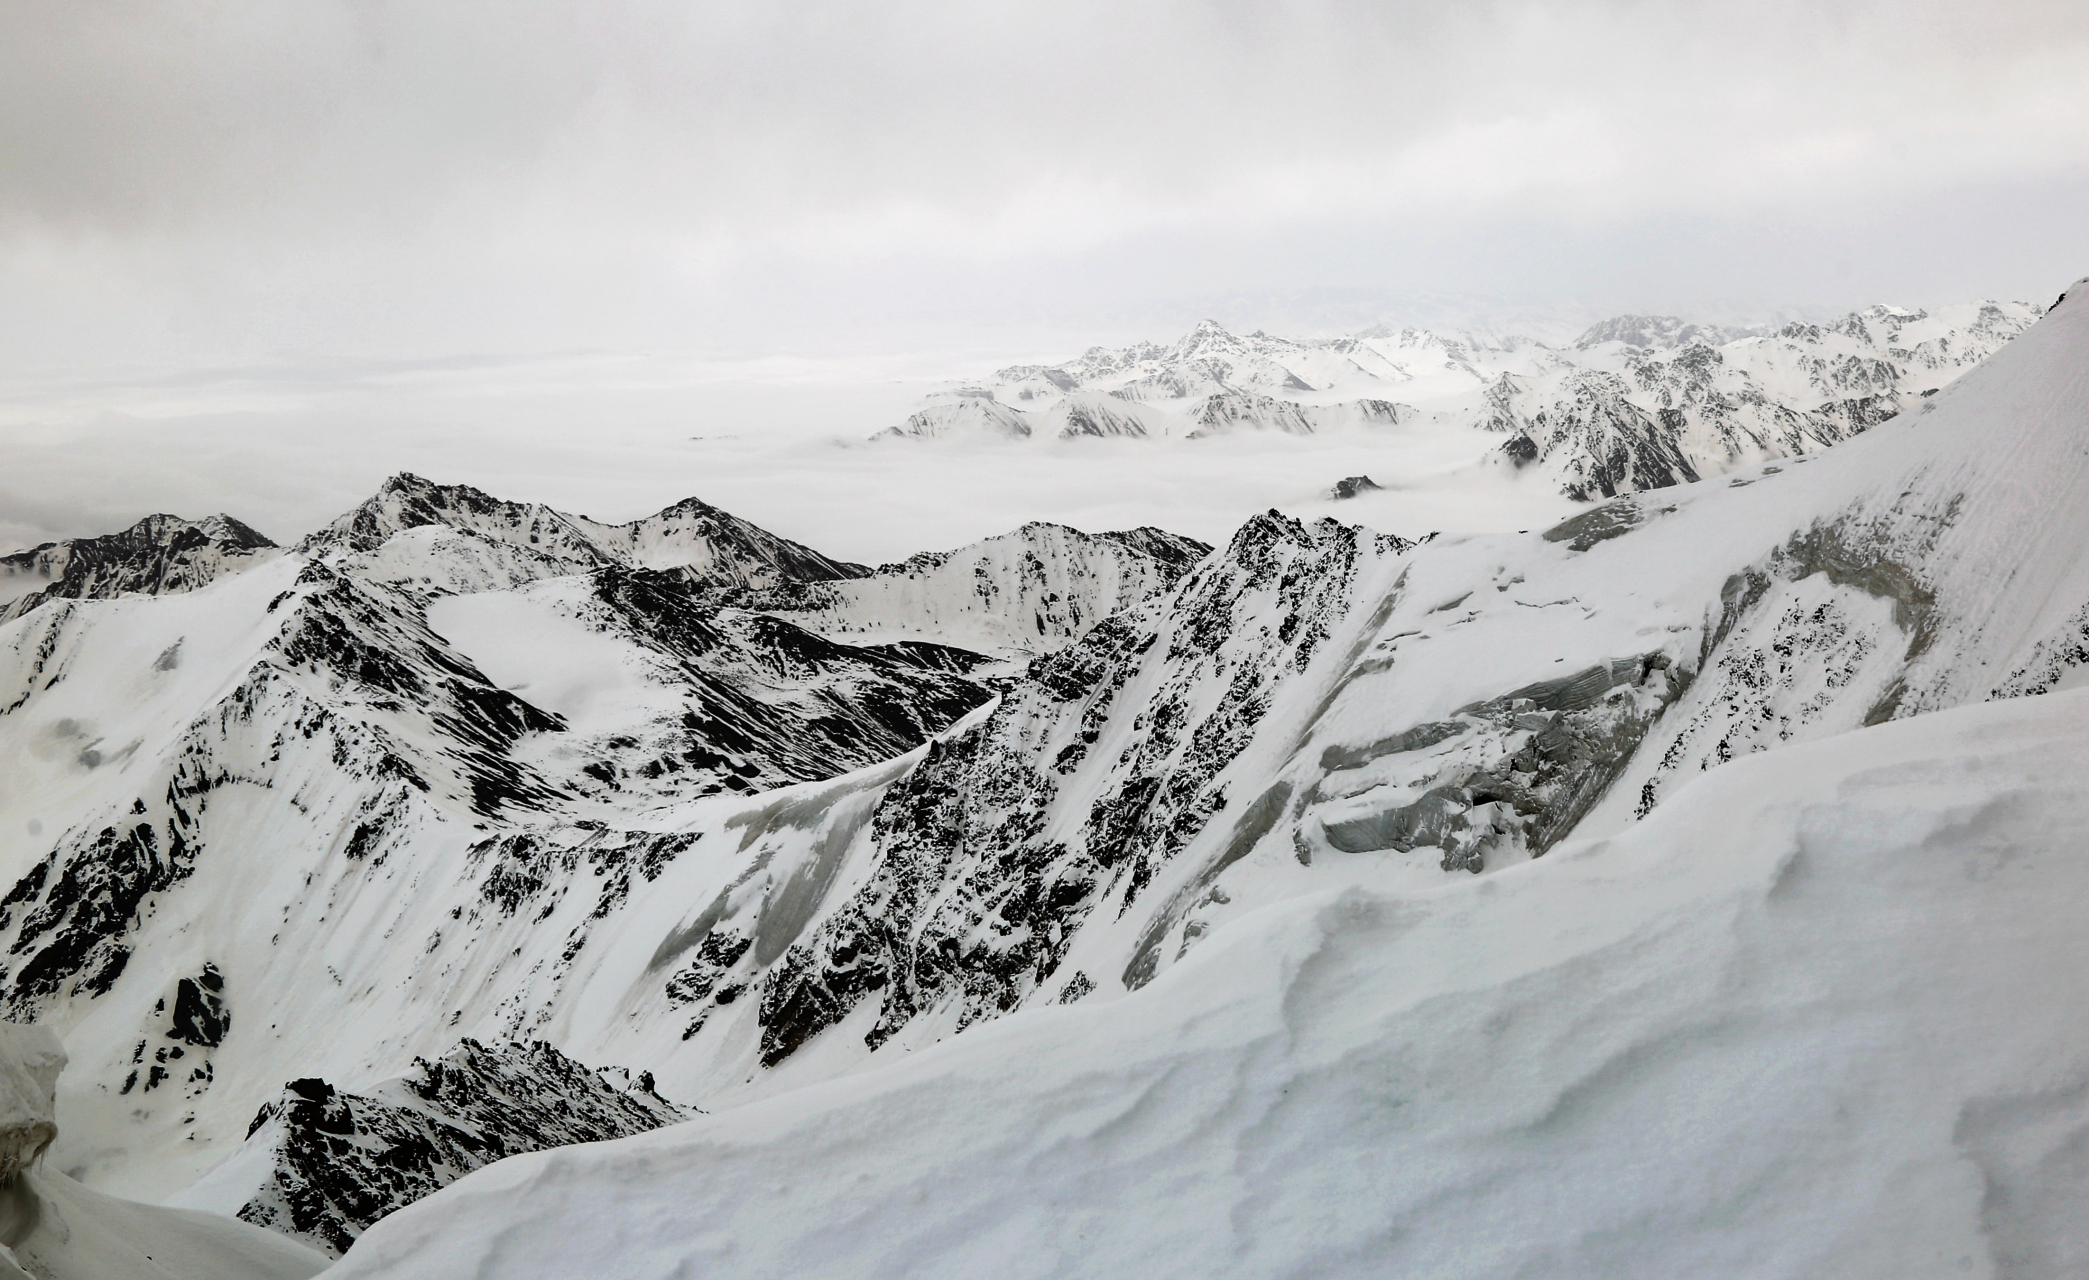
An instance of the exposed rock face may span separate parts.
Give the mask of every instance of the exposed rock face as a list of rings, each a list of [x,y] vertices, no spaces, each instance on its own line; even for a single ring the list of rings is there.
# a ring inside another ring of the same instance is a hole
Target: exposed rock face
[[[1360,563],[1398,553],[1407,543],[1329,522],[1307,527],[1272,513],[1246,525],[1223,554],[1203,562],[1161,606],[1109,619],[1068,651],[1039,660],[989,719],[931,751],[879,804],[870,826],[879,861],[867,884],[787,953],[761,981],[762,1059],[774,1064],[868,999],[881,1009],[865,1040],[873,1047],[932,1007],[961,1026],[1007,1010],[1056,977],[1066,950],[1087,916],[1107,903],[1121,916],[1179,851],[1234,801],[1215,780],[1252,738],[1277,689],[1304,669],[1350,606],[1349,589]],[[721,942],[702,985],[727,991],[744,945]]]
[[[254,1116],[246,1147],[265,1156],[270,1174],[238,1212],[239,1217],[337,1256],[376,1220],[483,1166],[513,1154],[629,1136],[681,1121],[694,1114],[654,1094],[651,1074],[591,1070],[543,1042],[485,1045],[467,1038],[435,1060],[416,1059],[412,1070],[364,1095],[344,1093],[320,1078],[292,1081]]]
[[[570,589],[578,583],[544,584],[529,597],[547,609],[624,640],[653,663],[652,677],[671,698],[648,724],[618,723],[604,733],[573,732],[563,765],[572,785],[582,790],[683,795],[762,790],[785,783],[830,777],[902,754],[988,700],[991,691],[967,676],[988,660],[977,653],[924,642],[878,645],[839,644],[776,616],[711,606],[684,573],[611,568],[591,575],[586,597]]]
[[[221,515],[194,522],[165,514],[149,516],[121,533],[44,544],[26,551],[0,557],[0,624],[47,602],[62,599],[107,599],[125,595],[152,595],[193,590],[228,572],[237,572],[277,553],[276,543],[231,517]]]
[[[1366,492],[1377,491],[1383,489],[1368,476],[1360,475],[1339,480],[1329,491],[1329,497],[1335,500],[1343,500],[1352,499]]]

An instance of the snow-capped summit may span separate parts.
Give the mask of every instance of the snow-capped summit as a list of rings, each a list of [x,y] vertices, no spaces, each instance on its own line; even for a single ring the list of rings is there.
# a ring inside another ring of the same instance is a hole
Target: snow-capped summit
[[[374,496],[300,542],[298,550],[307,555],[379,551],[396,535],[411,529],[439,527],[515,548],[539,562],[571,574],[611,565],[652,569],[684,569],[707,583],[738,588],[788,579],[810,581],[859,576],[864,568],[831,559],[691,497],[651,516],[613,526],[537,504],[503,501],[467,485],[440,485],[405,472],[388,479]]]
[[[163,513],[146,517],[121,533],[48,543],[0,558],[0,622],[17,617],[47,601],[61,599],[105,599],[128,595],[189,591],[206,584],[221,574],[248,568],[279,552],[274,542],[232,517],[220,514],[196,522]]]
[[[1613,316],[1557,347],[1531,337],[1379,326],[1340,338],[1289,339],[1258,332],[1241,336],[1207,319],[1174,343],[1097,348],[1063,364],[1013,366],[930,406],[883,436],[919,440],[953,437],[1014,442],[1108,436],[1180,442],[1251,429],[1300,436],[1338,430],[1421,432],[1469,453],[1473,466],[1532,473],[1579,502],[1715,476],[1751,464],[1818,451],[1904,411],[1987,357],[2038,317],[2037,307],[1985,301],[1930,312],[1875,305],[1830,323],[1724,327],[1653,314]]]

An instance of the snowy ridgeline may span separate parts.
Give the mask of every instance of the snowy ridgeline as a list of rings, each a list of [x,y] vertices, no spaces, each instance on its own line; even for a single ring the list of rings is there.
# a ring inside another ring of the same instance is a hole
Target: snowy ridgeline
[[[1622,316],[1596,325],[1570,344],[1554,345],[1523,335],[1381,327],[1338,338],[1300,339],[1230,332],[1208,319],[1178,342],[1092,350],[1060,365],[1014,365],[987,379],[951,385],[880,438],[906,440],[1194,439],[1249,429],[1301,435],[1348,430],[1469,437],[1473,457],[1510,470],[1534,469],[1576,501],[1683,483],[1833,445],[1914,406],[1993,353],[2036,320],[2041,311],[2029,304],[1986,302],[1921,312],[1877,305],[1830,324],[1732,327],[1690,324],[1674,317]]]
[[[832,560],[693,502],[621,527],[405,477],[300,547],[153,597],[57,592],[0,630],[0,962],[12,1014],[52,1025],[72,1050],[52,1164],[104,1190],[210,1204],[337,1247],[387,1210],[519,1144],[473,1097],[619,1116],[646,1099],[588,1067],[621,1062],[710,1119],[602,1148],[507,1162],[393,1221],[350,1252],[350,1271],[424,1248],[430,1273],[569,1274],[576,1264],[531,1232],[615,1232],[636,1275],[735,1256],[749,1273],[876,1271],[850,1251],[951,1275],[1012,1257],[1035,1271],[1430,1271],[1454,1224],[1418,1208],[1478,1189],[1503,1268],[1603,1273],[1598,1243],[1694,1204],[1704,1234],[1824,1193],[1798,1174],[1719,1191],[1720,1168],[1619,1146],[1616,1195],[1576,1200],[1521,1237],[1540,1185],[1464,1149],[1497,1130],[1541,1172],[1595,1156],[1605,1106],[1689,1127],[1696,1029],[1758,1065],[1808,1008],[1836,1035],[1792,1042],[1795,1062],[1891,1074],[1844,1006],[1806,1004],[1818,946],[1763,960],[1729,927],[1765,852],[1739,836],[1785,829],[1854,887],[1912,847],[1947,847],[1957,827],[1889,829],[1846,849],[1741,782],[1687,783],[1742,755],[1834,736],[1828,755],[1762,766],[1861,791],[1860,743],[1947,748],[1887,721],[2071,685],[2089,653],[2088,307],[2065,303],[1987,363],[1892,423],[1817,455],[1615,500],[1532,534],[1408,540],[1338,523],[1258,515],[1216,550],[1150,530],[1092,536],[1047,525],[876,570]],[[1785,1151],[1837,1170],[1924,1151],[1855,1113]],[[1768,1274],[1843,1273],[1866,1234],[1757,1239]],[[1103,1170],[1066,1197],[1059,1245],[970,1198],[1053,1190]],[[888,1148],[934,1155],[900,1173],[872,1148],[905,1097],[962,1099]],[[2009,802],[1970,793],[1962,823],[2043,866]],[[461,1052],[505,1082],[452,1094],[411,1084]],[[2007,1120],[1994,1134],[1997,1186],[2046,1157]],[[2068,1248],[2034,1205],[1994,1250]],[[1814,1116],[1798,1069],[1765,1077],[1762,1105]],[[881,1206],[955,1174],[948,1205],[903,1221]],[[1891,1020],[1877,968],[1837,996]],[[1343,1200],[1283,1153],[1322,1146]],[[1490,1110],[1523,1081],[1536,1101],[1524,1129]],[[666,1218],[633,1186],[713,1197]],[[1208,1191],[1136,1208],[1138,1183]],[[1754,974],[1774,989],[1756,1023],[1744,1013]],[[1919,884],[1879,909],[1923,919]],[[1197,1242],[1136,1221],[1178,1212]],[[1327,1209],[1326,1230],[1293,1230],[1310,1201]],[[818,1225],[812,1204],[863,1205]],[[589,1199],[629,1195],[629,1220]]]

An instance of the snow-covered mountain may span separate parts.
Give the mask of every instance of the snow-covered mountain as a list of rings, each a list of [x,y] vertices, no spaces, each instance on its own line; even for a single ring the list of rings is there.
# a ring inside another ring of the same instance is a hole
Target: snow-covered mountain
[[[291,1080],[324,1080],[350,1097],[474,1034],[493,1044],[524,1036],[540,1009],[482,967],[560,982],[566,961],[697,841],[681,810],[701,797],[756,793],[897,758],[992,696],[970,677],[989,657],[920,638],[844,644],[742,605],[772,596],[845,631],[902,593],[929,618],[1007,640],[1009,653],[1062,646],[1113,609],[1165,589],[1205,548],[1152,529],[1098,536],[1049,525],[874,572],[821,557],[697,502],[621,527],[404,476],[293,552],[161,598],[44,599],[0,632],[0,857],[8,873],[0,963],[11,1013],[64,1027],[78,1058],[66,1101],[86,1114],[61,1156],[81,1175],[160,1195],[209,1168]],[[292,1188],[227,1204],[334,1247],[420,1182],[399,1172],[428,1164],[384,1125],[340,1137],[375,1163],[344,1162],[340,1179],[384,1175],[357,1195]],[[360,1048],[309,1018],[314,974],[374,974],[365,963],[404,974],[409,1004],[441,992],[450,1010],[382,1014]],[[279,1129],[262,1125],[239,1162],[246,1170],[291,1169]],[[512,970],[474,939],[486,929],[556,945],[548,956],[507,944]],[[398,946],[399,920],[376,926],[371,911],[408,910],[415,941]],[[587,901],[576,918],[541,910],[578,888]],[[854,580],[866,589],[853,606],[821,593]],[[482,1122],[454,1112],[427,1122],[481,1132]],[[586,1101],[554,1088],[563,1108]]]
[[[257,1113],[241,1153],[178,1199],[185,1207],[218,1208],[337,1256],[377,1220],[478,1168],[514,1154],[635,1135],[688,1119],[693,1114],[656,1095],[651,1075],[589,1070],[545,1043],[483,1045],[468,1039],[433,1061],[418,1058],[403,1076],[381,1082],[365,1097],[338,1091],[322,1079],[293,1080]]]
[[[694,503],[620,527],[406,478],[297,549],[180,594],[40,602],[0,631],[0,978],[14,1014],[53,1026],[73,1050],[53,1162],[96,1186],[160,1196],[211,1174],[228,1212],[297,1161],[284,1087],[309,1080],[317,1134],[342,1098],[401,1104],[395,1077],[475,1043],[548,1043],[564,1061],[649,1072],[664,1096],[715,1112],[857,1096],[896,1061],[966,1062],[966,1042],[1012,1043],[1076,1015],[1227,1038],[1176,996],[1212,972],[1285,1008],[1300,963],[1237,972],[1265,928],[1352,900],[1397,921],[1455,897],[1472,909],[1595,856],[1521,863],[1652,817],[1693,840],[1689,780],[1736,757],[1990,699],[2067,687],[2089,655],[2089,291],[1909,412],[1819,454],[1603,503],[1542,532],[1412,540],[1336,522],[1258,515],[1216,550],[1151,530],[1092,537],[1049,525],[874,571],[824,558]],[[431,1132],[477,1132],[467,1098],[405,1116],[341,1102],[352,1121],[330,1204],[392,1205],[422,1187]],[[1568,916],[1535,971],[1573,973],[1601,929]],[[511,1065],[578,1109],[589,1071]],[[1442,941],[1427,999],[1455,1003],[1462,951]],[[1039,1097],[1059,1097],[1082,1064],[1045,1055]],[[1025,663],[982,688],[971,644]],[[1501,926],[1505,940],[1544,914],[1540,887]],[[725,1231],[755,1230],[740,1199],[720,1197]],[[706,1249],[668,1231],[662,1268]],[[478,1266],[476,1209],[455,1246]],[[520,1168],[615,1169],[577,1156]],[[1206,333],[1200,360],[1232,350]]]
[[[1092,437],[1196,438],[1244,429],[1302,435],[1344,429],[1423,431],[1469,437],[1473,460],[1536,470],[1576,501],[1662,487],[1827,447],[1909,408],[1994,352],[2038,317],[2027,304],[1986,302],[1926,312],[1876,305],[1832,323],[1744,327],[1697,325],[1675,317],[1627,315],[1599,323],[1565,346],[1499,335],[1379,328],[1340,338],[1293,340],[1257,332],[1238,336],[1207,320],[1175,344],[1096,349],[1058,366],[1017,365],[951,390],[880,438],[1041,440]]]
[[[191,591],[226,573],[250,567],[278,552],[275,543],[232,517],[221,515],[194,522],[163,514],[148,517],[118,534],[49,543],[0,557],[0,622],[16,617],[47,601],[61,599],[106,599],[126,595]]]
[[[674,883],[688,909],[576,965],[612,1004],[584,1019],[635,1045],[662,1008],[642,987],[658,978],[681,1026],[661,1078],[718,1080],[716,1117],[568,1158],[511,1161],[377,1227],[337,1274],[441,1275],[509,1258],[517,1275],[567,1273],[615,1231],[638,1277],[725,1264],[752,1275],[1107,1271],[1181,1275],[1444,1273],[1904,1275],[1938,1258],[2057,1277],[2089,1255],[2076,1198],[2085,959],[2074,917],[2088,809],[2071,779],[2089,758],[2077,694],[2022,700],[2077,684],[2089,655],[2089,302],[2070,302],[1922,410],[1812,458],[1603,505],[1542,533],[1405,543],[1344,526],[1259,517],[1163,596],[1105,622],[925,751],[745,815],[744,861]]]
[[[643,519],[620,525],[609,525],[535,504],[502,500],[465,485],[439,485],[404,472],[389,479],[376,495],[298,544],[301,553],[326,559],[329,552],[356,552],[372,558],[357,563],[363,574],[398,584],[456,590],[506,579],[509,586],[534,577],[560,576],[605,567],[684,571],[692,580],[715,586],[747,587],[862,576],[865,568],[831,559],[692,498]],[[413,571],[448,567],[477,558],[487,561],[478,582],[426,582]],[[445,554],[430,554],[426,542],[408,542],[385,554],[397,535],[411,529],[445,544]],[[459,549],[479,543],[476,557]]]
[[[994,655],[1027,656],[1062,649],[1102,620],[1173,586],[1211,547],[1152,527],[1091,535],[1063,525],[1036,522],[952,552],[923,552],[859,577],[727,595],[734,603],[784,616],[809,630],[854,641],[930,639]]]

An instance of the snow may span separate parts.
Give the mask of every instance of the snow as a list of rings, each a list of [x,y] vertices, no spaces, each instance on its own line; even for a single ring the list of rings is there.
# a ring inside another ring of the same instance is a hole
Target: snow
[[[591,736],[680,712],[681,705],[654,655],[625,639],[590,626],[586,620],[547,606],[543,598],[570,595],[570,578],[530,592],[493,591],[447,597],[431,602],[426,612],[431,627],[459,648],[499,687],[526,697],[530,702],[563,718],[575,733]]]
[[[54,1093],[67,1057],[57,1037],[46,1026],[0,1023],[0,1278],[33,1276],[35,1280],[301,1280],[323,1269],[325,1258],[268,1232],[212,1215],[127,1202],[84,1188],[65,1175],[43,1167],[40,1158],[54,1136]]]
[[[42,1155],[55,1136],[55,1083],[67,1060],[62,1047],[47,1027],[0,1023],[0,1184],[10,1181]]]
[[[2089,891],[2089,694],[2071,693],[1951,711],[1760,755],[1705,775],[1630,832],[1487,876],[1421,891],[1322,893],[1274,905],[1238,921],[1142,992],[1111,1004],[1031,1011],[863,1074],[629,1141],[524,1156],[475,1175],[375,1227],[330,1277],[583,1274],[768,1276],[1351,1275],[1753,1276],[2070,1275],[2089,1265],[2089,1221],[2077,1212],[2089,1071],[2089,942],[2074,908]]]
[[[1530,499],[1534,532],[1450,535],[1416,546],[1353,528],[1259,516],[1181,580],[1036,664],[928,749],[754,796],[561,790],[575,744],[643,737],[689,695],[584,572],[676,561],[732,518],[605,525],[479,494],[471,527],[397,525],[441,510],[425,482],[393,487],[364,544],[290,553],[177,596],[50,603],[0,627],[0,879],[83,868],[78,893],[38,878],[0,925],[10,969],[73,947],[121,957],[102,990],[80,979],[21,1000],[72,1049],[50,1164],[99,1191],[165,1198],[227,1161],[212,1186],[256,1185],[255,1109],[303,1077],[362,1093],[460,1039],[544,1038],[583,1063],[653,1070],[664,1093],[721,1113],[675,1136],[527,1161],[464,1185],[511,1187],[520,1226],[471,1197],[427,1266],[483,1247],[495,1273],[561,1258],[549,1196],[579,1206],[570,1247],[711,1249],[656,1223],[736,1242],[755,1274],[847,1255],[979,1270],[1002,1249],[1032,1270],[1221,1271],[1599,1272],[1602,1233],[1682,1271],[1851,1274],[1828,1228],[1781,1241],[1763,1224],[1849,1199],[1826,1171],[1910,1205],[1959,1203],[1944,1183],[1914,1184],[1942,1109],[2004,1116],[1966,1140],[2008,1198],[2038,1195],[2010,1092],[2043,1069],[2025,1040],[1910,1050],[1937,958],[1897,956],[1914,987],[1833,948],[1915,948],[1914,915],[1986,938],[2021,973],[2046,973],[2045,936],[1913,884],[1906,908],[1864,898],[1933,851],[2075,829],[2066,781],[2015,746],[2080,763],[2060,725],[1972,732],[1963,704],[2070,687],[2089,632],[2089,307],[2068,304],[1921,406],[1831,450],[1569,514],[1555,491],[1499,469],[1323,507],[1374,524],[1466,485],[1476,509]],[[1039,485],[1217,514],[1289,474],[1327,482],[1380,465],[1323,465],[1403,438],[1404,423],[1300,437],[1248,431],[1189,441],[889,442],[847,450],[859,484],[959,453],[1019,478],[967,505]],[[1010,651],[1044,604],[1074,602],[1049,651],[1153,584],[1038,526],[902,574],[840,581],[805,618],[846,636],[937,635]],[[1971,813],[1897,836],[1849,768],[1902,769],[1901,749],[1964,757]],[[94,928],[80,924],[134,866],[94,844],[141,826],[187,864]],[[178,1040],[165,1007],[207,964],[223,974],[231,1022],[221,1044]],[[1533,757],[1566,726],[1602,758],[1543,795]],[[1757,893],[1778,840],[1804,846],[1797,880],[1841,899]],[[889,933],[890,984],[846,983],[866,918]],[[775,1056],[786,984],[832,1006]],[[2003,1008],[1984,959],[1936,989]],[[1797,1077],[1855,1069],[1841,1121]],[[1849,1250],[1887,1234],[1891,1207],[1850,1216]],[[1788,758],[1853,795],[1785,785]],[[714,621],[744,640],[766,620],[725,610]],[[1365,1209],[1401,1216],[1399,1239],[1374,1237]],[[1568,1236],[1517,1236],[1516,1223],[1573,1221]],[[515,782],[505,806],[476,799],[486,778]],[[626,1179],[662,1188],[608,1213]],[[1961,1097],[1914,1069],[1934,1054]],[[2082,707],[2061,692],[2012,712]],[[1022,922],[1005,909],[1073,894]],[[1952,725],[1950,743],[1894,735]],[[1586,675],[1587,698],[1543,690]]]
[[[34,1224],[0,1247],[0,1277],[28,1275],[38,1280],[303,1280],[322,1271],[327,1258],[276,1234],[213,1214],[137,1203],[101,1194],[47,1168],[24,1172],[14,1187],[0,1193],[16,1222],[28,1215]],[[22,1270],[7,1272],[10,1262]]]

